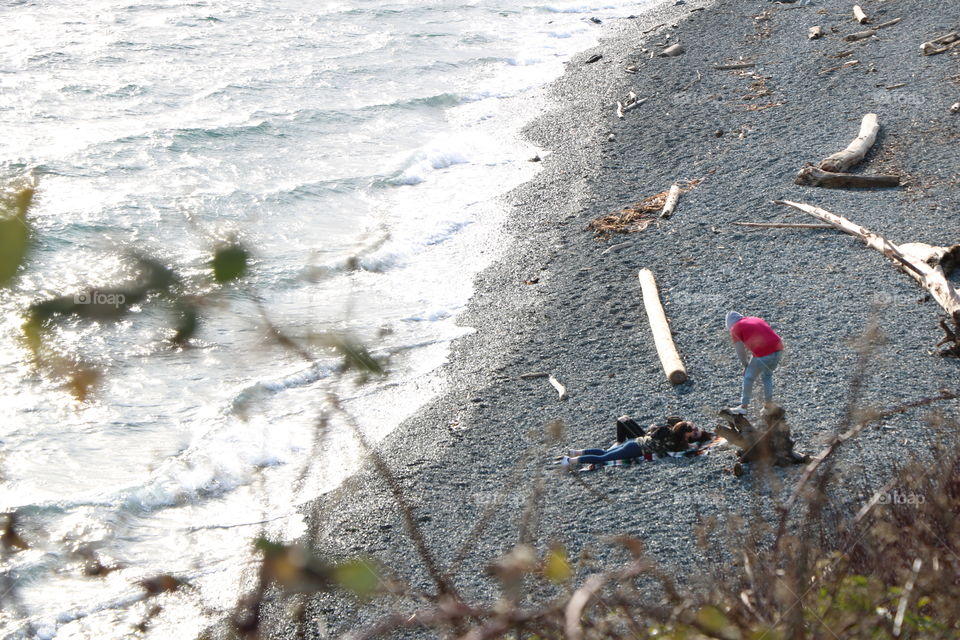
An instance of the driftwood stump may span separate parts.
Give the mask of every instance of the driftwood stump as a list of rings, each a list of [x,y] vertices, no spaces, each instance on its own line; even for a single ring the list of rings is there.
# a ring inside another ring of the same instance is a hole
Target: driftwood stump
[[[785,410],[775,403],[768,403],[763,426],[754,427],[745,416],[730,413],[727,409],[721,410],[718,415],[727,422],[729,426],[717,426],[717,433],[739,448],[738,458],[741,463],[756,462],[777,466],[808,463],[810,456],[796,453],[789,426],[785,420]]]

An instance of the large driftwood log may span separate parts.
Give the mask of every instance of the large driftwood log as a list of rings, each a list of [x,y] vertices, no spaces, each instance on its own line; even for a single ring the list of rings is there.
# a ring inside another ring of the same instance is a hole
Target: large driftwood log
[[[819,168],[825,171],[838,172],[844,172],[853,166],[861,162],[875,142],[879,127],[877,114],[869,113],[863,117],[858,136],[843,150],[829,156],[819,163]]]
[[[785,419],[785,410],[774,403],[767,403],[763,426],[754,427],[745,416],[730,413],[727,409],[720,410],[719,416],[728,423],[717,427],[717,433],[739,448],[738,457],[741,462],[757,462],[777,466],[806,463],[810,460],[809,456],[796,453],[794,449],[795,444],[791,436],[791,430]]]
[[[847,219],[815,206],[788,201],[773,201],[777,203],[797,209],[821,220],[848,234],[859,238],[868,246],[884,254],[918,282],[945,311],[953,322],[954,328],[950,329],[943,320],[940,324],[947,335],[937,346],[948,345],[941,355],[960,355],[960,293],[947,279],[952,270],[960,264],[960,244],[949,247],[933,246],[922,243],[907,243],[898,246],[885,238]]]
[[[642,292],[643,301],[658,355],[668,380],[673,384],[681,384],[687,381],[687,374],[682,361],[673,341],[670,329],[660,301],[658,289],[652,271],[648,269],[643,269],[638,273]]]
[[[868,175],[832,172],[826,171],[808,163],[800,170],[794,182],[799,185],[814,186],[828,188],[864,188],[895,187],[900,185],[900,177],[896,175]]]

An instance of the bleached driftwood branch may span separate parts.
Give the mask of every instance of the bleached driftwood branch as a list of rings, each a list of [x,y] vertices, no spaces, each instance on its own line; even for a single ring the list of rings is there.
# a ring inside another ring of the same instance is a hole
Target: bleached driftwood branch
[[[859,5],[855,5],[853,8],[853,12],[854,18],[857,22],[861,24],[865,24],[869,22],[867,15]]]
[[[863,118],[858,136],[843,150],[832,155],[820,162],[819,168],[825,171],[838,172],[843,172],[862,161],[865,156],[874,143],[879,129],[878,115],[868,112]]]
[[[800,223],[771,223],[749,222],[733,222],[732,225],[740,226],[762,228],[785,228],[808,229],[833,229],[834,227],[828,224]]]
[[[774,203],[794,208],[819,219],[850,235],[860,238],[868,246],[879,251],[898,264],[925,288],[947,313],[952,314],[960,310],[960,293],[948,282],[940,265],[940,261],[947,255],[954,256],[960,251],[957,247],[937,247],[919,243],[912,243],[898,246],[885,238],[843,217],[809,204],[778,200]]]

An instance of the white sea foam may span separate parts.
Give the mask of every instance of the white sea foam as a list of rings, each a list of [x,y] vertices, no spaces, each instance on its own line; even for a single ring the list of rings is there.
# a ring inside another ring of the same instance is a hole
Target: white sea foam
[[[398,176],[389,181],[396,185],[416,185],[424,182],[433,171],[444,169],[459,164],[467,163],[468,159],[460,149],[447,148],[431,146],[425,149],[420,150],[413,155],[409,162],[409,166]]]

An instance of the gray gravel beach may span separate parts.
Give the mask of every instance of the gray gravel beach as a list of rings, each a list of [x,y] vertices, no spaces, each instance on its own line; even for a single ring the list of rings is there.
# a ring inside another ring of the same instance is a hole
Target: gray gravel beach
[[[674,413],[712,430],[717,410],[737,401],[741,371],[722,324],[726,310],[764,317],[784,339],[787,351],[776,377],[776,398],[784,406],[800,451],[814,454],[835,434],[847,407],[849,380],[858,358],[856,340],[873,319],[886,337],[868,364],[860,404],[884,409],[958,387],[960,361],[935,356],[940,309],[913,280],[857,239],[832,230],[761,229],[732,226],[735,221],[817,222],[770,200],[785,199],[823,206],[895,241],[950,245],[960,241],[960,115],[949,110],[960,98],[960,50],[924,58],[918,45],[960,27],[960,5],[954,0],[861,0],[873,23],[904,19],[863,41],[845,42],[842,36],[868,28],[854,21],[850,0],[775,3],[762,0],[686,1],[605,26],[610,38],[578,57],[543,97],[550,111],[529,127],[528,136],[547,151],[537,178],[511,194],[503,259],[478,277],[472,303],[459,322],[478,331],[458,341],[445,369],[447,391],[390,435],[379,447],[404,488],[431,548],[465,595],[487,601],[497,598],[497,583],[485,571],[488,562],[518,543],[521,515],[531,499],[540,501],[538,517],[523,525],[530,540],[563,543],[573,556],[590,549],[593,558],[583,568],[613,567],[625,557],[608,540],[622,532],[643,540],[651,557],[682,582],[693,583],[705,564],[693,530],[703,516],[746,515],[765,506],[758,475],[732,476],[733,447],[704,457],[667,460],[573,476],[550,463],[565,448],[609,445],[617,416],[628,413],[644,425]],[[386,485],[371,468],[362,468],[338,490],[317,501],[310,517],[319,553],[334,560],[366,554],[418,587],[430,588]],[[881,486],[907,454],[921,452],[935,435],[919,409],[890,419],[841,451],[836,491],[853,509]],[[832,190],[797,186],[792,181],[804,162],[816,162],[850,143],[867,112],[879,114],[881,136],[857,172],[902,174],[906,187],[881,190]],[[703,179],[681,197],[676,213],[641,232],[597,240],[586,224],[680,181]],[[690,381],[674,388],[663,375],[644,312],[636,272],[652,268]],[[376,622],[385,608],[327,594],[308,600],[306,637],[336,637]],[[295,637],[294,624],[275,609],[266,622],[272,637]],[[569,398],[562,402],[545,379],[520,379],[521,374],[548,370],[568,388]],[[466,539],[485,509],[500,500],[503,506],[477,540]],[[614,105],[631,91],[648,101],[619,119]],[[546,425],[558,419],[565,425],[561,442],[543,446]],[[678,57],[649,57],[674,41],[687,51]],[[713,67],[742,60],[757,63],[753,68],[723,72]],[[775,471],[788,487],[800,474],[796,466]],[[960,402],[938,403],[938,409],[957,416]],[[808,27],[822,25],[825,37],[808,40]],[[462,562],[448,567],[465,541],[469,550]],[[398,601],[397,611],[413,610],[414,603]]]

